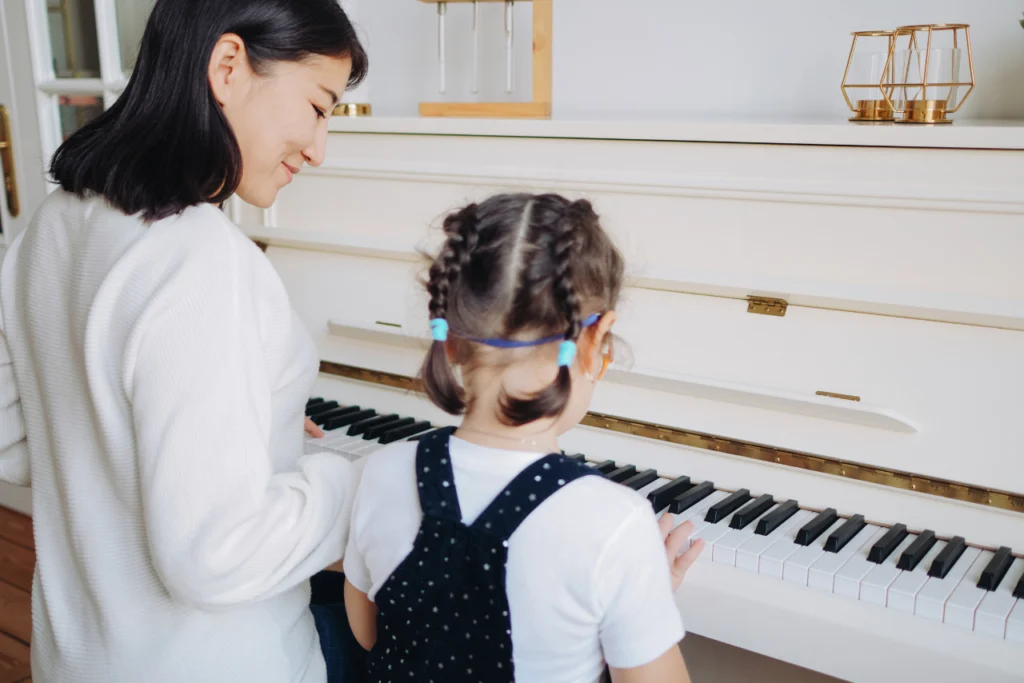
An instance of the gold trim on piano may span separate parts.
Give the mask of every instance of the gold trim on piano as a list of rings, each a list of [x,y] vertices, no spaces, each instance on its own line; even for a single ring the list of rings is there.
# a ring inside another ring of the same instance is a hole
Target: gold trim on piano
[[[810,471],[912,491],[940,497],[1024,513],[1024,495],[984,488],[892,470],[887,470],[845,462],[832,458],[793,451],[631,419],[591,412],[584,417],[580,424],[588,426],[670,443],[709,450]],[[422,393],[421,383],[418,379],[392,373],[325,361],[321,361],[320,370],[325,374]]]

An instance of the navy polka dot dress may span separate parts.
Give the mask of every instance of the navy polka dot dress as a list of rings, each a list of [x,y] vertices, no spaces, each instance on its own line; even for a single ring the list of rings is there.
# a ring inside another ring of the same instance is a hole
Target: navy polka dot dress
[[[419,683],[514,682],[510,616],[505,587],[505,574],[509,537],[537,506],[570,482],[582,476],[597,474],[593,469],[559,454],[546,455],[526,468],[503,489],[471,526],[463,524],[448,448],[453,426],[429,433],[420,440],[416,457],[417,479],[423,518],[412,550],[377,592],[377,641],[369,656],[369,681],[376,683],[411,681]]]

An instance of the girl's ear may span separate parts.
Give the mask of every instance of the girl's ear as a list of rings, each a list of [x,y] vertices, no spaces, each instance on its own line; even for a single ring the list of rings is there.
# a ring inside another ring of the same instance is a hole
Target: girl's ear
[[[586,373],[595,374],[600,368],[602,363],[601,350],[616,320],[616,312],[612,310],[603,314],[600,320],[593,326],[583,331],[579,346],[580,368]]]

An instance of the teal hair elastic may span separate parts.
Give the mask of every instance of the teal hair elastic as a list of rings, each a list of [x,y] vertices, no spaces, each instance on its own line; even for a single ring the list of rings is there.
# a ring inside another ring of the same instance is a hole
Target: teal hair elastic
[[[561,342],[559,347],[558,360],[558,367],[570,367],[574,360],[577,350],[577,346],[575,342],[568,340]]]
[[[445,342],[447,339],[449,326],[446,320],[442,318],[438,319],[434,319],[430,320],[430,325],[432,336],[435,341]]]

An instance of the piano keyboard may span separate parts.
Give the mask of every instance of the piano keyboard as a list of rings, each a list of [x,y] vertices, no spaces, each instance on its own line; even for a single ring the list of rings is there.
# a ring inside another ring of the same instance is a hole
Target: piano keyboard
[[[932,529],[914,533],[901,523],[888,528],[867,522],[862,514],[842,517],[833,508],[817,511],[800,508],[796,500],[777,500],[769,493],[755,495],[745,488],[734,491],[716,489],[712,481],[692,482],[689,476],[666,478],[653,469],[638,470],[634,465],[571,456],[596,468],[608,479],[633,489],[649,500],[658,516],[673,515],[676,526],[690,520],[695,525],[690,543],[702,538],[706,545],[698,561],[731,567],[838,596],[1012,642],[1024,643],[1024,561],[1005,546],[993,551],[968,544],[961,536],[941,540]],[[417,439],[435,427],[428,421],[313,397],[306,405],[306,414],[326,432],[322,438],[306,438],[306,452],[331,451],[352,459],[362,458],[392,442]]]

